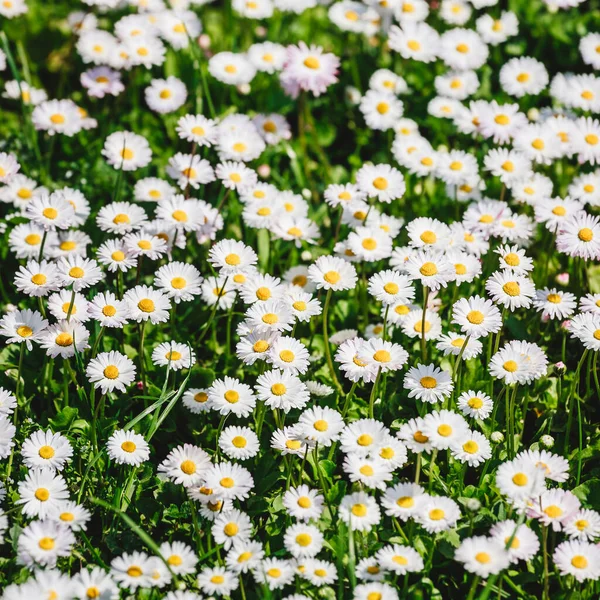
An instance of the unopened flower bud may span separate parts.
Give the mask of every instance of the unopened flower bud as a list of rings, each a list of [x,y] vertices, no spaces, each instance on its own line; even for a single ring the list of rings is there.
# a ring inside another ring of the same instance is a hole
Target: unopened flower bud
[[[264,179],[268,178],[270,175],[271,170],[269,165],[267,164],[262,164],[258,167],[257,171],[259,176]]]
[[[198,45],[204,50],[206,50],[210,48],[211,44],[211,40],[209,35],[207,34],[201,34],[198,39]]]
[[[481,503],[478,499],[474,498],[469,498],[466,502],[465,506],[469,511],[473,512],[477,512],[481,507]]]
[[[557,374],[559,375],[563,375],[566,371],[566,364],[561,361],[558,362],[554,364],[554,368]]]
[[[554,438],[550,435],[545,435],[541,436],[540,441],[540,442],[543,446],[547,448],[551,448],[553,447],[555,442]]]
[[[237,86],[237,88],[238,92],[243,95],[249,95],[251,91],[251,87],[249,83],[244,83]]]
[[[536,108],[532,108],[527,112],[527,116],[530,121],[538,121],[540,114],[538,109]]]
[[[309,250],[305,250],[301,253],[301,257],[303,261],[312,261],[313,259],[311,252]]]
[[[502,432],[498,431],[494,431],[491,435],[490,438],[492,442],[496,443],[500,443],[504,441],[504,436]]]
[[[565,272],[566,273],[561,273],[557,275],[555,279],[556,283],[562,286],[567,286],[569,283],[569,274]]]

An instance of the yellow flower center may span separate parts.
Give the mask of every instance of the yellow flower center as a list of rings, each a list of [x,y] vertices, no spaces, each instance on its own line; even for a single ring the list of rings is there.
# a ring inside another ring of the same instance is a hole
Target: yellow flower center
[[[271,391],[274,395],[278,396],[282,396],[283,395],[287,392],[287,388],[286,387],[283,383],[276,383],[271,386]]]
[[[508,282],[504,284],[502,288],[504,292],[508,295],[512,297],[518,296],[520,293],[520,285],[516,282]]]
[[[324,419],[320,419],[314,422],[314,429],[315,429],[320,432],[324,432],[327,431],[329,427],[327,421],[323,420]]]
[[[247,444],[247,440],[242,436],[235,436],[232,440],[232,444],[237,448],[245,448]]]
[[[483,405],[483,401],[481,398],[477,397],[473,397],[469,399],[467,403],[470,408],[476,409],[480,409]]]
[[[311,56],[306,58],[303,62],[303,63],[306,67],[314,70],[319,69],[320,65],[319,59],[313,56]]]
[[[50,496],[50,493],[48,489],[41,487],[37,489],[36,490],[34,494],[35,498],[41,502],[44,502],[48,500]]]
[[[44,537],[39,540],[38,544],[41,550],[49,551],[53,549],[55,545],[55,542],[53,538],[49,537]]]
[[[470,440],[465,443],[462,447],[465,452],[469,454],[474,454],[478,451],[479,447],[477,443],[472,440]]]
[[[240,397],[239,393],[237,391],[233,390],[227,390],[224,395],[225,400],[230,404],[234,404],[238,402]]]
[[[426,277],[430,277],[436,275],[438,272],[437,266],[432,262],[425,262],[420,268],[419,270],[422,275]]]
[[[272,313],[267,313],[262,317],[262,321],[267,324],[272,325],[278,322],[279,320],[278,316],[276,314]]]
[[[388,183],[387,179],[383,177],[377,177],[372,182],[374,187],[379,190],[382,191],[387,189],[389,184]]]
[[[584,569],[588,566],[588,562],[587,558],[581,555],[575,555],[571,560],[571,565],[576,568],[579,569]]]
[[[180,465],[181,472],[182,471],[187,475],[191,475],[195,474],[197,469],[196,464],[194,461],[188,459],[183,461]]]
[[[26,338],[30,337],[33,335],[33,331],[30,327],[25,325],[21,325],[16,329],[16,333],[21,337]]]
[[[136,444],[133,441],[129,440],[125,440],[121,445],[121,449],[126,452],[129,453],[133,453],[137,448]]]
[[[386,363],[391,361],[391,356],[390,352],[387,351],[382,349],[375,352],[373,356],[373,359],[378,362]]]
[[[70,333],[65,332],[61,332],[63,333],[58,334],[56,338],[55,339],[55,343],[58,345],[62,347],[67,347],[72,345],[73,343],[73,338]]]
[[[437,383],[436,379],[433,377],[429,376],[425,376],[420,379],[420,385],[424,388],[428,389],[432,389],[436,387]]]
[[[429,518],[434,521],[438,521],[444,519],[445,515],[444,509],[436,508],[429,511]]]
[[[357,503],[352,506],[351,511],[354,516],[358,517],[362,517],[366,516],[367,512],[367,507],[365,504],[361,503]]]
[[[453,432],[452,428],[450,425],[446,424],[442,424],[437,428],[437,432],[440,436],[445,437],[449,437]]]
[[[578,233],[578,237],[580,241],[587,242],[591,242],[594,237],[593,231],[589,228],[582,228]]]
[[[521,472],[516,474],[512,477],[512,481],[516,486],[520,487],[524,487],[528,483],[528,479],[527,475]]]
[[[139,310],[145,313],[149,313],[154,312],[155,308],[155,304],[154,301],[148,298],[144,298],[139,301],[137,307],[138,305]]]

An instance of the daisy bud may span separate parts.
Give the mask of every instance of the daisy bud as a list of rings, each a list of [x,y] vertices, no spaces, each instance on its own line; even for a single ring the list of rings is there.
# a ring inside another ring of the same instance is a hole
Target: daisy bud
[[[571,321],[567,319],[561,323],[561,329],[568,331],[570,326]]]
[[[143,383],[142,381],[138,381],[137,383],[136,381],[136,386],[138,390],[143,390]]]
[[[268,178],[270,175],[271,170],[269,165],[267,164],[263,164],[258,167],[257,171],[259,176],[264,179]]]
[[[498,431],[494,431],[491,435],[490,438],[492,442],[497,443],[502,443],[504,440],[504,436],[502,432]]]
[[[17,306],[13,304],[10,303],[5,306],[5,312],[9,313],[13,312],[17,310]]]
[[[474,498],[470,498],[466,501],[465,505],[468,510],[472,512],[476,512],[480,510],[481,506],[481,502],[478,499]]]
[[[248,83],[244,83],[238,86],[237,87],[238,92],[243,95],[248,95],[251,91],[251,87]]]
[[[527,116],[530,121],[538,121],[539,117],[539,110],[535,108],[531,108],[527,113]]]
[[[256,36],[259,37],[264,38],[267,34],[267,29],[263,26],[257,26],[255,30]]]
[[[356,88],[350,86],[345,89],[345,97],[348,104],[352,105],[356,105],[360,102],[361,98],[361,92]]]
[[[569,284],[569,274],[567,273],[561,273],[556,276],[555,280],[559,285],[566,286]]]
[[[204,50],[206,50],[210,48],[211,44],[211,40],[209,35],[207,34],[203,34],[199,36],[198,41],[198,45]]]
[[[311,196],[311,193],[309,189],[305,188],[302,191],[302,195],[306,200],[310,200]]]
[[[311,261],[312,259],[312,255],[310,251],[308,250],[306,250],[302,252],[301,257],[303,261]]]
[[[552,436],[548,435],[545,435],[541,436],[540,441],[543,446],[547,448],[552,448],[554,445],[555,440]]]
[[[550,315],[548,314],[542,314],[541,320],[543,323],[547,323],[550,319]]]
[[[562,361],[558,361],[560,362],[555,363],[554,367],[557,374],[562,376],[565,373],[566,369],[566,365]]]

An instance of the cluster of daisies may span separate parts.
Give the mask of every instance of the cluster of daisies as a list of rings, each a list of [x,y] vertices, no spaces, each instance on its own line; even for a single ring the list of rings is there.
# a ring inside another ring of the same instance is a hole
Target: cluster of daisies
[[[577,71],[551,75],[539,57],[513,56],[490,76],[500,92],[490,99],[489,56],[520,34],[517,13],[497,10],[495,0],[442,0],[435,9],[424,0],[336,1],[322,11],[340,33],[360,36],[387,60],[357,75],[357,61],[310,43],[281,44],[259,26],[246,43],[215,52],[200,19],[204,0],[84,0],[84,8],[69,15],[73,54],[84,64],[73,99],[55,99],[13,71],[12,58],[0,50],[0,72],[11,71],[1,95],[20,105],[35,142],[53,149],[56,135],[81,143],[99,125],[98,108],[113,97],[138,93],[171,138],[167,149],[155,137],[121,129],[102,136],[99,152],[115,183],[107,193],[46,178],[32,179],[28,162],[10,151],[0,151],[0,200],[4,205],[7,251],[17,267],[4,284],[15,303],[4,306],[0,334],[10,346],[12,384],[0,391],[0,542],[31,575],[7,586],[2,600],[115,598],[137,593],[174,600],[199,600],[202,595],[246,598],[250,591],[298,600],[340,592],[354,600],[395,600],[405,596],[410,574],[430,572],[438,542],[472,587],[469,597],[512,572],[534,573],[546,596],[558,573],[594,591],[600,576],[600,516],[581,493],[583,449],[580,376],[585,368],[596,377],[600,343],[600,293],[590,293],[588,266],[600,259],[600,120],[600,33],[581,35]],[[295,160],[291,122],[267,103],[264,112],[212,105],[215,90],[250,98],[255,80],[269,87],[272,74],[292,105],[298,98],[300,149],[313,125],[311,97],[345,98],[344,109],[372,132],[387,132],[388,162],[359,161],[351,178],[294,192],[267,162],[279,153]],[[90,412],[89,443],[82,444],[78,433],[36,423],[27,390],[40,382],[22,381],[23,364],[41,372],[39,395],[53,395],[46,378],[63,369],[64,393],[54,407],[80,402],[80,413]],[[142,469],[178,492],[190,526],[165,539],[134,514]],[[316,0],[232,0],[235,18],[271,19],[278,32],[304,11],[321,11]],[[550,419],[532,446],[527,420],[529,402],[554,385],[560,411],[568,413],[562,453],[555,452]],[[423,98],[410,71],[419,72],[430,69],[427,114],[447,132],[448,146],[433,146],[430,129],[407,117]],[[97,536],[109,516],[115,529],[132,522],[140,541],[115,553]],[[168,447],[151,441],[172,410],[180,411],[202,436],[175,431]],[[226,334],[225,365],[203,388],[188,383],[197,372],[222,363],[204,348],[211,330],[215,346]],[[115,418],[108,434],[96,425],[121,399],[137,395],[130,419]],[[192,59],[194,89],[174,74],[172,57]],[[11,19],[28,13],[24,0],[0,2],[0,15]],[[578,367],[564,387],[568,341]],[[116,482],[114,498],[92,484],[95,477]],[[198,332],[180,324],[195,312],[203,317]],[[443,197],[454,220],[431,215]],[[577,0],[546,1],[551,11],[578,5]],[[487,487],[489,495],[466,492],[467,483]],[[554,347],[542,330],[561,340]]]

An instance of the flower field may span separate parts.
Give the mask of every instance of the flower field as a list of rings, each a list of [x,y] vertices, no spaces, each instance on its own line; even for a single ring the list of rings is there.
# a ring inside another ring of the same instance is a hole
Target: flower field
[[[263,600],[597,600],[600,596],[600,97],[600,6],[597,0],[222,0],[0,0],[0,600]]]

